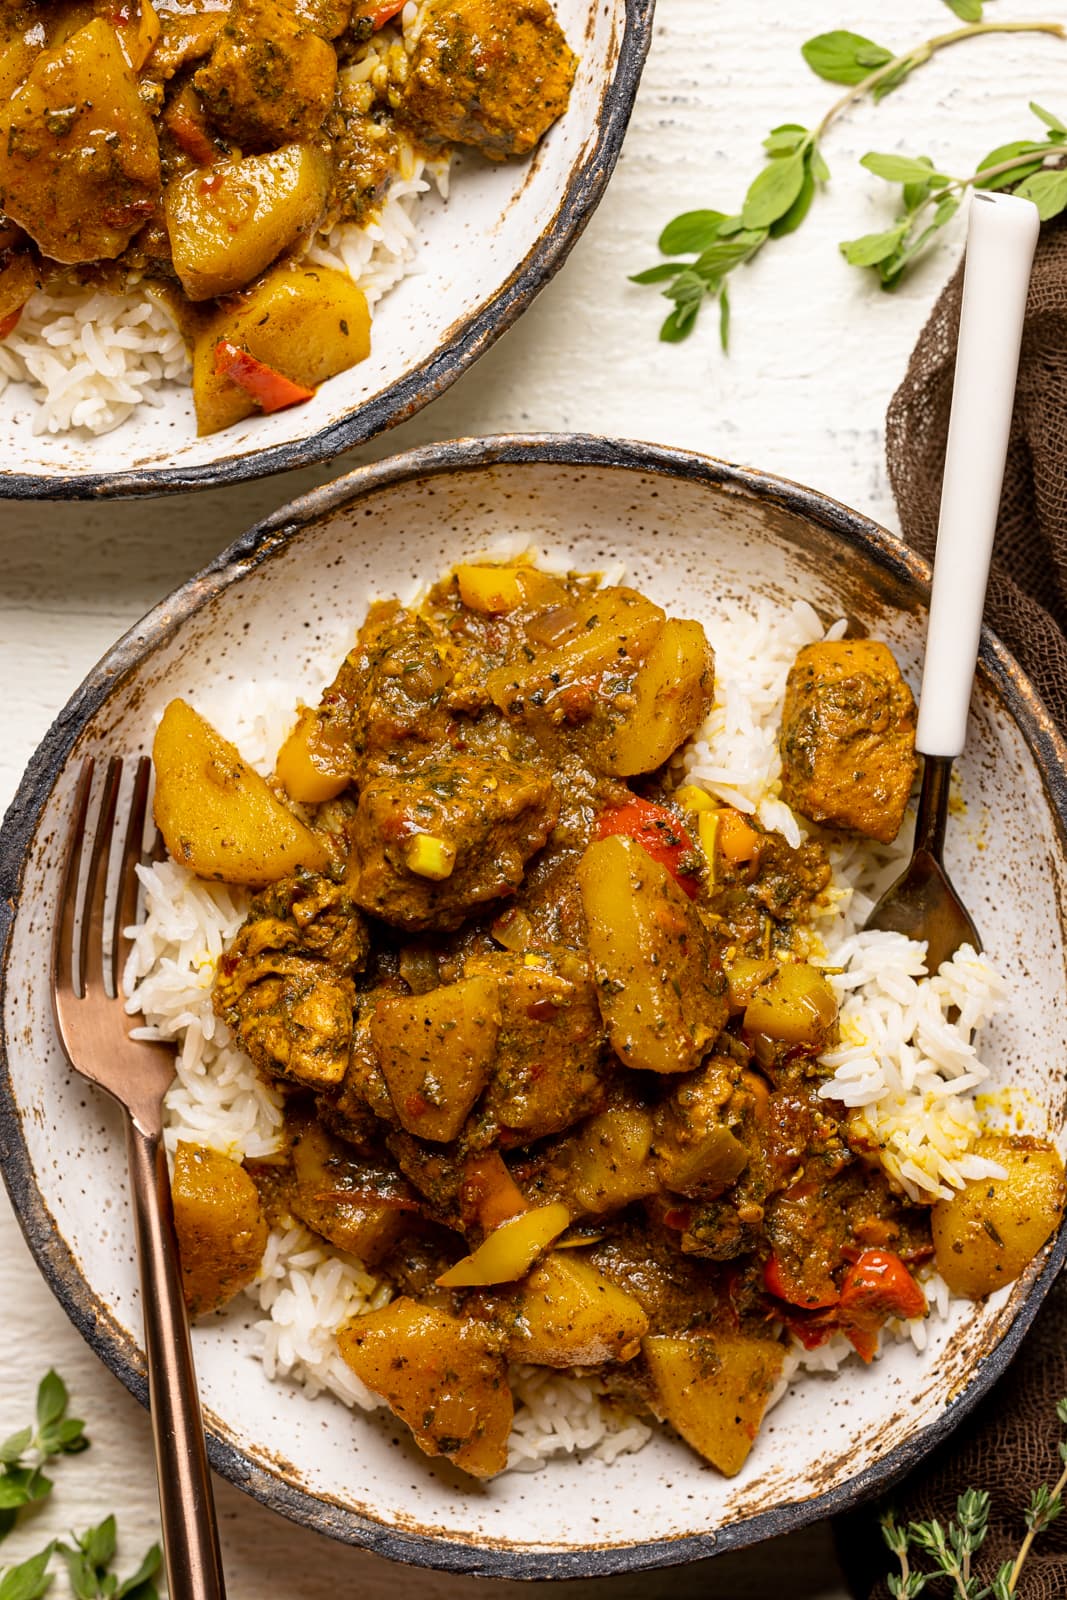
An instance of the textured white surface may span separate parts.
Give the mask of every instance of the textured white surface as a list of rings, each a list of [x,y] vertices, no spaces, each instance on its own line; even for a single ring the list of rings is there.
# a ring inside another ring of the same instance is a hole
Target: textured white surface
[[[861,107],[831,133],[825,149],[835,177],[801,230],[735,276],[733,355],[722,360],[711,321],[683,348],[661,346],[654,335],[665,301],[625,283],[625,274],[654,262],[657,229],[676,211],[698,205],[734,207],[759,160],[759,140],[774,123],[817,119],[835,92],[806,73],[797,48],[810,34],[844,24],[890,45],[910,43],[954,24],[938,0],[898,0],[892,9],[868,0],[847,7],[829,0],[660,0],[655,42],[620,166],[601,208],[565,268],[520,323],[437,405],[363,454],[381,455],[427,439],[514,429],[583,429],[651,438],[753,463],[816,485],[894,526],[883,462],[882,418],[922,322],[957,253],[959,232],[892,298],[840,260],[835,242],[884,225],[890,214],[887,188],[855,165],[868,148],[928,152],[943,169],[965,173],[993,145],[1026,132],[1030,97],[1063,114],[1065,44],[1019,36],[978,40],[936,59],[879,108]],[[0,802],[6,803],[34,746],[87,669],[122,630],[262,513],[351,464],[341,459],[330,468],[171,502],[0,508]],[[91,1454],[60,1464],[53,1506],[6,1542],[3,1560],[26,1554],[52,1530],[83,1526],[111,1509],[119,1512],[123,1549],[131,1561],[154,1535],[156,1522],[147,1419],[72,1331],[30,1262],[5,1198],[0,1198],[0,1305],[5,1313],[0,1388],[0,1436],[21,1424],[38,1375],[51,1363],[66,1375],[95,1441]],[[481,1587],[471,1580],[403,1572],[288,1525],[221,1483],[219,1501],[232,1600],[323,1600],[350,1589],[375,1600],[389,1591],[461,1598]],[[676,1572],[592,1585],[562,1584],[568,1594],[760,1597],[780,1592],[786,1570],[795,1600],[841,1600],[827,1530],[815,1529],[777,1546]],[[1067,16],[1063,0],[998,0],[991,17]]]

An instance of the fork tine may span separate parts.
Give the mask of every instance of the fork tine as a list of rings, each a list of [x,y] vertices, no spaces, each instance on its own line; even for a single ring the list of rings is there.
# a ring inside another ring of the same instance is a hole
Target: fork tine
[[[80,975],[82,996],[86,994],[91,983],[104,983],[104,918],[111,840],[114,827],[122,768],[121,759],[113,757],[108,763],[89,863],[82,916],[80,948]]]
[[[78,884],[86,821],[95,763],[92,757],[85,757],[76,790],[70,825],[60,893],[61,913],[54,932],[52,959],[53,980],[57,989],[74,992],[74,950]]]
[[[132,943],[123,930],[135,923],[137,914],[138,884],[136,869],[142,860],[151,763],[147,757],[141,757],[137,764],[120,874],[112,940],[112,969],[116,995],[122,995],[122,971]]]

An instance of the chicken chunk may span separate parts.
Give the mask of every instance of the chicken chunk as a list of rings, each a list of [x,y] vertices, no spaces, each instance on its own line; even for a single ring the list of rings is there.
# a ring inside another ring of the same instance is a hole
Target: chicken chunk
[[[361,907],[395,926],[421,930],[457,928],[473,908],[517,890],[527,861],[544,845],[559,815],[559,800],[549,773],[517,763],[468,756],[453,762],[439,759],[410,771],[401,770],[372,779],[361,790],[357,812],[348,829],[354,866],[352,896]]]
[[[548,0],[430,0],[427,17],[397,113],[423,143],[432,146],[454,143],[470,144],[494,161],[529,153],[566,108],[577,64]]]
[[[582,953],[558,947],[536,955],[506,954],[470,957],[464,966],[466,976],[495,980],[501,1019],[490,1081],[480,1113],[487,1122],[522,1135],[525,1142],[561,1131],[599,1108],[606,1093],[606,1040],[600,1019],[591,964]]]
[[[916,712],[913,696],[887,646],[874,640],[822,641],[802,648],[789,672],[779,740],[783,765],[783,799],[812,820],[838,826],[889,843],[899,831],[916,770],[914,743]]]
[[[209,62],[196,73],[194,83],[218,129],[243,147],[274,148],[292,141],[308,141],[319,131],[334,100],[338,65],[334,49],[283,0],[232,0],[229,16],[215,44]]]
[[[214,1007],[256,1066],[269,1076],[291,1079],[316,1089],[341,1083],[348,1065],[353,1029],[354,986],[351,977],[365,962],[369,943],[362,918],[346,890],[315,874],[304,872],[279,882],[255,900],[232,948],[220,959],[213,998]]]

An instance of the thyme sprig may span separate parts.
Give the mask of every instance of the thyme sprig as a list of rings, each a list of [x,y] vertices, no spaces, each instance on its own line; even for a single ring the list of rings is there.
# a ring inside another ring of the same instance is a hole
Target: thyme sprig
[[[786,122],[773,128],[762,143],[768,160],[749,186],[740,210],[730,213],[712,209],[693,210],[675,217],[659,235],[659,251],[669,259],[633,275],[631,281],[642,285],[660,284],[672,307],[661,327],[660,339],[675,343],[689,336],[707,298],[719,301],[720,342],[728,348],[730,317],[727,277],[774,240],[794,232],[804,222],[819,187],[831,177],[821,146],[831,125],[857,101],[868,96],[880,101],[937,52],[984,34],[1037,33],[1067,40],[1067,24],[1051,21],[984,21],[981,0],[944,0],[964,24],[898,53],[848,30],[835,30],[808,40],[801,49],[806,63],[819,77],[847,88],[813,128]],[[882,177],[900,171],[904,194],[893,227],[843,244],[846,259],[856,265],[877,267],[883,286],[893,288],[934,236],[952,218],[967,187],[1004,188],[1016,185],[1037,202],[1045,218],[1067,209],[1067,177],[1060,170],[1043,170],[1046,162],[1062,153],[1067,130],[1056,116],[1031,103],[1047,130],[1043,141],[1021,140],[989,153],[968,178],[953,178],[939,172],[927,156],[908,158],[868,155],[862,163]]]
[[[952,1600],[1013,1600],[1026,1559],[1037,1536],[1061,1515],[1067,1482],[1067,1442],[1060,1440],[1057,1450],[1064,1470],[1052,1488],[1046,1482],[1034,1489],[1024,1518],[1027,1531],[1015,1560],[1002,1563],[990,1585],[984,1585],[971,1567],[987,1536],[991,1496],[987,1492],[969,1489],[957,1499],[956,1516],[945,1525],[937,1519],[900,1526],[891,1511],[883,1516],[881,1525],[885,1543],[898,1560],[900,1571],[887,1577],[887,1585],[894,1600],[915,1600],[931,1579],[943,1577],[953,1582]],[[1067,1428],[1067,1399],[1060,1399],[1056,1409],[1059,1422]],[[932,1564],[925,1572],[912,1564],[913,1555],[924,1555]]]

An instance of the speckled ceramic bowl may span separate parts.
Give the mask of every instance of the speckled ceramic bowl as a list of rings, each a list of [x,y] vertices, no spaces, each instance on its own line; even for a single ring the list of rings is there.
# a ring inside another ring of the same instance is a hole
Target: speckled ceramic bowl
[[[177,693],[210,708],[230,682],[290,676],[315,700],[373,594],[403,592],[503,535],[568,553],[577,568],[598,569],[622,559],[632,582],[681,614],[700,616],[714,641],[716,619],[753,596],[805,597],[831,617],[845,613],[890,642],[915,683],[924,627],[925,566],[866,519],[804,488],[712,460],[641,445],[572,436],[442,444],[364,469],[276,513],[163,603],[113,649],[73,698],[34,757],[0,837],[0,966],[4,1056],[0,1066],[0,1152],[9,1190],[38,1263],[76,1326],[137,1396],[146,1394],[120,1128],[111,1108],[65,1068],[54,1038],[45,975],[58,878],[57,840],[83,754],[146,749],[157,712]],[[933,1325],[927,1354],[896,1345],[873,1367],[800,1382],[770,1417],[742,1474],[727,1482],[664,1430],[641,1452],[610,1465],[570,1458],[483,1485],[422,1457],[389,1418],[353,1415],[327,1396],[314,1400],[264,1379],[244,1301],[194,1331],[214,1467],[267,1504],[305,1524],[403,1561],[487,1574],[533,1577],[592,1575],[678,1562],[747,1544],[830,1513],[888,1484],[948,1433],[1009,1361],[1067,1251],[1062,1233],[1016,1286]],[[950,823],[949,864],[1016,999],[987,1035],[998,1076],[1031,1093],[1036,1117],[1063,1131],[1067,1061],[1064,949],[1067,753],[1025,679],[997,641],[986,634],[962,777],[968,810]]]
[[[143,406],[118,429],[97,438],[80,429],[54,436],[33,433],[37,410],[28,385],[10,386],[0,398],[5,444],[0,466],[0,496],[57,499],[148,494],[235,482],[327,460],[411,416],[441,393],[511,325],[563,262],[597,205],[618,156],[651,37],[653,0],[553,0],[557,13],[580,62],[568,110],[529,159],[495,164],[466,151],[455,157],[448,203],[434,193],[423,196],[416,218],[418,252],[409,276],[374,309],[371,355],[366,361],[322,385],[312,401],[268,417],[255,416],[217,434],[198,440],[190,390],[184,387],[165,390],[160,406]]]

